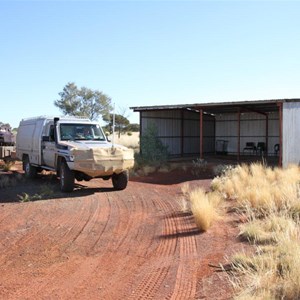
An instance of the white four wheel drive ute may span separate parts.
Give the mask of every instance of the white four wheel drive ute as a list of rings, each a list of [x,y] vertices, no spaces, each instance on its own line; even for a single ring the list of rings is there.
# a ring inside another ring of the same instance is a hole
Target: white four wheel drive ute
[[[24,119],[20,122],[16,142],[16,147],[17,157],[23,161],[23,168],[26,177],[31,178],[35,177],[37,173],[44,169],[47,170],[55,171],[60,180],[60,187],[63,192],[71,192],[74,188],[74,179],[80,181],[84,180],[88,181],[93,178],[102,178],[105,180],[112,179],[113,187],[118,190],[126,189],[128,181],[128,170],[133,167],[134,161],[133,150],[120,145],[114,145],[108,142],[101,128],[98,124],[87,119],[72,117],[50,118],[52,117],[38,117],[36,118]]]

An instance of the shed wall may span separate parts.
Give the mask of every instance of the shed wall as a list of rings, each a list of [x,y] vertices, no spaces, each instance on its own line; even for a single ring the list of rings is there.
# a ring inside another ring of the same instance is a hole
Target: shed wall
[[[195,111],[185,110],[160,110],[156,111],[140,111],[142,135],[150,124],[154,124],[158,129],[158,136],[164,144],[168,146],[169,151],[171,155],[199,155],[200,151],[200,113]],[[275,144],[279,144],[279,112],[274,112],[268,113],[268,137],[266,140],[266,116],[255,112],[249,112],[240,114],[240,153],[242,154],[247,142],[254,142],[255,144],[268,141],[268,155],[274,155],[274,148]],[[224,140],[228,141],[228,153],[236,154],[238,151],[238,113],[226,113],[214,116],[203,114],[203,153],[214,153],[216,141],[220,140]]]
[[[200,121],[199,112],[184,110],[165,110],[161,111],[141,111],[141,121],[142,135],[150,124],[154,124],[158,130],[158,136],[164,144],[168,146],[168,149],[171,155],[199,155],[200,151]],[[203,150],[205,153],[214,152],[215,130],[215,120],[210,116],[204,114],[203,129]]]
[[[287,166],[289,164],[293,163],[299,165],[300,161],[299,141],[300,133],[300,103],[283,103],[283,127],[282,132],[283,130],[282,151],[282,160],[283,166]]]
[[[240,151],[242,154],[247,142],[253,142],[256,144],[259,142],[266,142],[266,116],[256,113],[241,113],[240,120]],[[216,140],[228,140],[228,153],[237,153],[238,149],[238,113],[231,113],[229,114],[216,115]],[[277,112],[273,113],[269,113],[268,122],[268,154],[271,155],[274,153],[274,145],[279,143],[279,116]]]

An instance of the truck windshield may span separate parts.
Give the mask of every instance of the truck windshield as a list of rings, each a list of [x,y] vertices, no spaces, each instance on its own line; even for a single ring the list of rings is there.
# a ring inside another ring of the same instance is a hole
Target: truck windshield
[[[60,124],[60,137],[62,141],[71,140],[81,140],[104,141],[105,139],[104,135],[99,125],[93,124]]]

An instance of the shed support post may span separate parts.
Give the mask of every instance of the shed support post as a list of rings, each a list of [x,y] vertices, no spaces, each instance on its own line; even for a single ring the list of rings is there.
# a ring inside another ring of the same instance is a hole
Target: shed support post
[[[238,121],[238,132],[237,136],[238,134],[237,149],[237,159],[239,163],[240,159],[240,127],[241,115],[240,108],[238,108],[238,115],[237,113]]]
[[[282,123],[283,116],[282,115],[282,108],[283,106],[281,101],[278,105],[279,107],[279,159],[278,164],[281,168],[282,166],[282,152],[283,148],[282,141],[282,133],[283,135],[282,128],[283,124]]]
[[[200,112],[200,159],[203,159],[203,110],[201,107]]]
[[[267,113],[266,116],[266,136],[265,141],[266,145],[265,152],[266,157],[268,157],[268,142],[269,126],[269,118]]]
[[[143,132],[142,115],[142,113],[144,112],[140,111],[139,116],[140,121],[139,119],[140,123],[140,140],[141,140]],[[140,153],[142,156],[142,147],[140,147]]]
[[[181,110],[181,130],[180,135],[181,133],[180,141],[181,153],[181,157],[185,156],[184,155],[184,112],[185,111]]]

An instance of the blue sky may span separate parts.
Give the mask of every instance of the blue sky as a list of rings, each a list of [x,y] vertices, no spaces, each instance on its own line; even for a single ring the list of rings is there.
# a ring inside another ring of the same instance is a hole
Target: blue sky
[[[133,106],[211,102],[259,99],[300,98],[300,2],[294,1],[139,1],[0,1],[0,94],[1,100],[0,121],[16,127],[22,118],[43,115],[62,115],[52,102],[59,98],[58,94],[68,82],[75,82],[79,87],[84,86],[101,91],[110,96],[118,109]],[[129,119],[133,122],[138,122],[138,113],[131,113]]]

